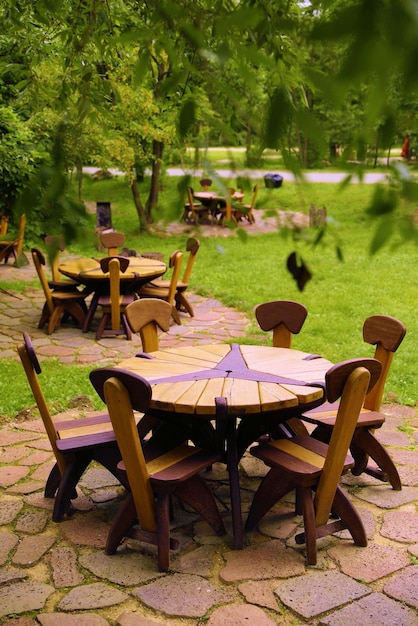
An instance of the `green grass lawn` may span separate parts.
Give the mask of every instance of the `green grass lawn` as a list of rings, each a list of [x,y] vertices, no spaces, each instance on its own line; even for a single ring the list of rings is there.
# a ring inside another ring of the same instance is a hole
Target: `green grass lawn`
[[[272,213],[276,210],[308,212],[311,203],[326,207],[329,221],[326,235],[317,246],[313,244],[314,229],[305,229],[297,232],[284,229],[272,233],[244,237],[237,230],[229,236],[207,237],[200,235],[201,245],[192,275],[192,287],[198,293],[218,299],[227,305],[244,311],[253,320],[253,308],[260,302],[277,299],[296,299],[307,306],[309,313],[302,333],[294,339],[294,348],[318,353],[335,362],[358,356],[370,356],[373,350],[362,342],[362,325],[365,318],[374,314],[387,314],[401,319],[407,327],[407,335],[395,357],[386,386],[391,398],[403,404],[416,405],[418,397],[416,354],[418,331],[416,304],[418,300],[418,256],[415,244],[398,242],[395,235],[392,242],[374,256],[369,255],[370,244],[376,224],[364,213],[374,189],[369,185],[352,185],[340,192],[338,185],[313,184],[302,186],[286,182],[281,189],[267,190],[260,180],[260,189],[256,210]],[[94,204],[98,200],[111,201],[113,226],[125,233],[127,246],[138,251],[160,251],[167,257],[175,248],[184,248],[187,235],[175,236],[162,232],[140,234],[135,210],[126,183],[121,179],[96,182],[87,177],[84,184],[84,199]],[[181,200],[178,196],[176,179],[165,178],[160,200],[161,208],[156,218],[182,213]],[[296,284],[286,269],[286,259],[291,251],[296,251],[305,261],[313,276],[303,292],[298,291]],[[92,213],[86,223],[88,236],[71,244],[71,252],[82,256],[95,254],[95,217]],[[52,394],[59,406],[66,403],[60,392],[61,368],[70,378],[73,367],[61,366],[48,370]],[[87,393],[94,398],[88,383],[81,383],[82,376],[87,377],[84,371],[75,375],[80,393]],[[335,245],[342,245],[343,261],[338,260]],[[7,360],[0,360],[0,380],[7,365]],[[270,340],[260,330],[259,342]]]

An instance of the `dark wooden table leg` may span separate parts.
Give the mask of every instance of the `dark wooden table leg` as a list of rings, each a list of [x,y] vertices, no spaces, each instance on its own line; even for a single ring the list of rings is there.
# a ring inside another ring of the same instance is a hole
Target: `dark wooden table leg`
[[[98,301],[99,295],[97,292],[94,292],[92,298],[84,323],[82,330],[84,334],[90,330],[91,323],[92,321],[97,308]]]
[[[238,463],[239,463],[237,448],[236,431],[236,417],[230,418],[227,423],[227,438],[226,442],[227,448],[227,466],[229,475],[232,521],[233,529],[234,549],[243,549],[243,528],[241,504]]]
[[[239,478],[238,464],[239,460],[237,448],[237,418],[228,414],[226,398],[222,397],[215,398],[216,406],[216,413],[218,432],[221,432],[225,427],[226,460],[229,477],[232,522],[233,530],[233,541],[235,549],[242,549],[244,541]]]

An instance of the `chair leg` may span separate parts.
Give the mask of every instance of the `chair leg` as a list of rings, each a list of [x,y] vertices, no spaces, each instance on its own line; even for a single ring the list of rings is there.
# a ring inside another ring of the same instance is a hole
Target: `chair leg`
[[[251,504],[246,523],[245,530],[252,531],[264,516],[274,505],[280,499],[289,492],[293,490],[296,486],[290,477],[285,477],[279,469],[272,468],[262,481],[259,486]]]
[[[122,313],[121,315],[121,319],[124,330],[128,340],[131,340],[132,338],[132,333],[126,317],[125,313]]]
[[[87,452],[82,454],[78,454],[73,462],[69,463],[64,474],[61,479],[55,500],[52,516],[52,520],[55,522],[60,522],[71,508],[71,501],[74,497],[74,492],[76,492],[76,487],[82,475],[90,463],[92,459],[90,452]]]
[[[310,487],[300,487],[297,489],[298,499],[301,502],[303,511],[304,529],[304,535],[306,550],[306,556],[307,564],[311,565],[315,565],[317,561],[317,541],[314,505],[312,495],[312,491]]]
[[[161,572],[166,572],[169,570],[170,558],[169,550],[170,550],[170,494],[158,494],[157,499],[157,518],[158,540],[158,570]]]
[[[194,317],[194,311],[190,303],[187,299],[184,294],[184,292],[178,292],[175,297],[176,303],[176,309],[179,310],[183,310],[188,313],[192,317]]]
[[[76,301],[72,302],[69,302],[64,305],[64,310],[68,312],[78,323],[81,328],[83,327],[85,320],[86,314],[82,307],[80,303]]]
[[[57,463],[55,463],[47,479],[44,491],[44,496],[47,498],[54,498],[59,487],[60,482],[62,477]]]
[[[49,318],[47,332],[47,334],[51,334],[55,331],[54,330],[59,328],[60,326],[60,322],[64,309],[65,308],[61,305],[57,305],[59,306],[56,306]]]
[[[43,307],[40,320],[38,326],[39,329],[42,329],[47,322],[50,316],[50,314],[48,306],[46,302],[45,303]]]
[[[367,428],[357,428],[354,434],[352,442],[352,453],[355,460],[355,466],[351,471],[353,475],[359,475],[363,472],[367,473],[383,481],[389,480],[394,490],[401,490],[402,486],[398,471],[392,459],[384,447]],[[368,457],[372,458],[376,463],[380,469],[376,471],[367,466]],[[364,453],[362,455],[363,462],[360,463],[356,460],[360,457],[356,452],[356,448]]]
[[[336,514],[341,519],[345,526],[349,531],[356,545],[363,547],[367,547],[367,538],[363,523],[359,514],[340,486],[338,485],[332,507],[332,512]]]
[[[125,499],[124,499],[114,517],[108,534],[105,549],[105,553],[108,555],[114,554],[124,537],[129,535],[129,532],[135,524],[137,520],[137,514],[133,498],[131,493],[127,492]]]
[[[100,340],[110,318],[110,316],[108,313],[104,313],[104,314],[102,318],[96,331],[96,340]]]
[[[177,487],[175,491],[175,495],[195,509],[208,523],[218,535],[223,536],[226,532],[225,528],[218,509],[215,502],[214,497],[205,480],[200,475],[195,475]]]
[[[174,304],[172,307],[172,316],[174,320],[177,325],[181,325],[181,319],[179,313],[176,308]]]

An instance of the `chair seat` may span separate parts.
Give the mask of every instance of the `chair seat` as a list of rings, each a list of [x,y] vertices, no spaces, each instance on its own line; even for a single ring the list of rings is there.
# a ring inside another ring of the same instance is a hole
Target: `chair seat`
[[[152,286],[152,287],[156,287],[160,289],[166,289],[168,290],[170,286],[170,280],[160,279],[156,279],[146,284],[145,287]],[[183,291],[187,289],[188,288],[188,284],[183,282],[184,281],[178,281],[177,286],[177,291]]]
[[[324,404],[303,414],[302,419],[310,423],[317,425],[331,428],[335,426],[336,419],[338,408],[338,403],[324,403]],[[377,411],[371,411],[363,408],[360,413],[356,427],[380,428],[385,422],[385,415]]]
[[[80,285],[77,281],[70,279],[64,280],[52,280],[48,281],[49,287],[55,291],[67,291],[71,290],[72,293],[77,292]]]
[[[122,307],[129,306],[127,305],[135,301],[135,296],[132,294],[121,294],[119,297],[119,305]],[[110,295],[106,294],[99,296],[97,304],[103,307],[111,307],[111,300]]]
[[[144,450],[144,455],[148,472],[152,486],[157,491],[162,487],[164,492],[171,491],[175,488],[175,485],[183,482],[220,460],[220,455],[209,450],[203,450],[199,448],[185,444],[180,445],[173,449],[163,453],[155,448],[152,444],[148,444]],[[120,461],[117,468],[121,471],[126,471],[124,462]]]
[[[264,461],[267,465],[283,469],[292,476],[297,477],[299,483],[307,486],[315,484],[322,471],[329,446],[322,442],[314,439],[307,435],[299,435],[289,439],[281,439],[257,445],[251,449],[251,454]],[[354,465],[354,461],[350,454],[347,454],[343,466],[343,473],[346,472]]]

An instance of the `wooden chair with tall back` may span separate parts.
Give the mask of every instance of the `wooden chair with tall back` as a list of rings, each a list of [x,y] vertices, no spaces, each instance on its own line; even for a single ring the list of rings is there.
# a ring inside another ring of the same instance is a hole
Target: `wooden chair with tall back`
[[[189,313],[192,318],[194,315],[193,307],[185,296],[185,292],[188,288],[193,267],[195,262],[196,256],[200,246],[200,241],[194,237],[189,237],[186,243],[186,250],[189,254],[185,270],[181,280],[178,281],[175,297],[175,304],[178,311],[185,311]],[[170,284],[170,280],[160,279],[154,279],[151,284],[155,286],[168,288]]]
[[[15,261],[15,264],[18,264],[20,258],[23,252],[23,248],[24,236],[26,224],[26,215],[24,212],[20,217],[17,235],[14,239],[8,239],[0,240],[0,263],[3,259],[7,263],[9,258],[13,257]]]
[[[187,200],[189,201],[184,204],[184,215],[183,217],[184,221],[193,223],[194,224],[198,224],[201,220],[202,215],[207,215],[208,209],[194,199],[193,193],[193,189],[189,186],[187,189]]]
[[[171,315],[171,307],[168,302],[160,299],[152,298],[144,298],[135,301],[128,305],[125,312],[127,320],[132,332],[139,334],[141,339],[143,351],[147,353],[159,350],[159,344],[158,329],[165,332],[169,330]]]
[[[127,489],[127,496],[116,515],[107,539],[106,554],[113,554],[122,540],[126,535],[158,546],[158,571],[169,571],[170,547],[175,548],[178,544],[170,535],[170,496],[175,495],[197,510],[218,534],[224,534],[225,530],[213,494],[199,473],[220,459],[217,453],[174,441],[169,449],[156,448],[151,440],[143,447],[134,421],[134,411],[147,412],[151,399],[151,387],[145,379],[126,371],[115,368],[103,368],[91,372],[90,379],[97,392],[107,405],[123,461],[119,464],[120,478]]]
[[[101,259],[100,264],[102,271],[109,274],[110,290],[109,294],[104,294],[100,295],[97,301],[97,305],[102,307],[103,311],[103,316],[99,323],[96,333],[96,340],[100,340],[103,335],[109,336],[122,335],[126,335],[129,341],[131,338],[131,331],[125,315],[126,307],[135,300],[135,296],[129,293],[125,294],[121,294],[120,289],[120,273],[124,273],[127,269],[129,265],[129,259],[126,257],[116,256],[112,257],[108,256]],[[110,321],[110,328],[107,327]]]
[[[292,338],[294,334],[298,334],[301,330],[308,314],[307,308],[303,305],[295,301],[283,300],[279,300],[259,304],[255,309],[255,315],[258,323],[261,329],[266,332],[273,332],[273,347],[292,348]]]
[[[7,233],[9,218],[9,217],[5,215],[1,215],[0,220],[0,236],[6,235]]]
[[[51,334],[55,329],[59,328],[63,316],[67,314],[76,320],[81,327],[83,326],[86,314],[85,294],[77,291],[52,291],[49,285],[43,268],[46,264],[45,257],[41,251],[36,248],[32,248],[31,252],[34,265],[38,275],[46,299],[38,326],[38,328],[43,328],[47,323],[47,333]]]
[[[374,436],[374,430],[380,428],[385,421],[385,415],[380,412],[380,408],[385,385],[394,354],[402,342],[406,332],[406,328],[402,322],[390,316],[380,315],[374,315],[367,318],[363,325],[363,340],[371,345],[376,345],[374,356],[382,365],[382,372],[376,385],[368,392],[362,409],[359,416],[350,447],[351,453],[355,460],[355,464],[351,471],[355,475],[359,475],[364,472],[380,480],[390,482],[394,490],[401,490],[401,483],[398,471],[386,449]],[[327,403],[317,408],[305,413],[300,417],[316,426],[312,436],[322,441],[328,442],[335,424],[338,406]],[[369,465],[369,457],[376,463],[377,467]]]
[[[246,220],[251,224],[255,223],[255,218],[253,212],[255,205],[258,192],[258,184],[256,184],[253,189],[253,192],[250,204],[242,204],[243,209],[242,211],[236,210],[236,217],[237,221]]]
[[[291,349],[293,336],[301,331],[308,314],[307,308],[302,304],[298,302],[289,300],[279,300],[262,303],[255,308],[255,315],[258,323],[261,329],[266,332],[272,331],[272,339],[273,347]],[[272,423],[272,432],[275,437],[281,436],[290,437],[296,434],[308,434],[306,427],[297,417],[291,417],[285,422],[282,421],[282,414],[276,425],[273,418]]]
[[[365,531],[360,517],[353,505],[339,485],[340,476],[353,466],[353,460],[347,452],[367,390],[372,388],[381,373],[381,363],[375,359],[352,359],[333,366],[326,374],[326,397],[332,402],[341,397],[335,427],[329,445],[319,441],[307,435],[298,435],[291,439],[280,439],[261,444],[250,449],[251,453],[265,462],[271,469],[261,482],[250,507],[245,528],[251,532],[275,503],[291,491],[296,490],[296,513],[303,515],[304,532],[295,536],[296,544],[306,544],[307,564],[315,565],[317,560],[317,539],[347,528],[356,544],[364,547],[368,544]]]
[[[139,289],[137,293],[140,298],[159,298],[168,302],[172,308],[172,316],[175,322],[180,326],[181,322],[178,310],[176,308],[176,301],[175,301],[183,257],[183,253],[177,249],[170,255],[169,266],[172,270],[171,277],[167,286],[161,286],[156,285],[152,282],[145,285]]]
[[[63,237],[59,236],[49,235],[44,238],[44,242],[47,249],[50,260],[52,280],[49,280],[48,283],[52,290],[65,291],[69,290],[74,291],[78,290],[79,283],[73,279],[65,278],[58,271],[60,252],[65,251],[65,242]]]
[[[122,248],[125,241],[125,236],[123,233],[116,231],[105,231],[100,233],[99,237],[102,245],[107,251],[109,256],[117,256],[118,254],[119,248]]]
[[[212,185],[212,180],[209,178],[203,178],[198,182],[200,182],[201,188],[204,191],[208,191],[210,186]]]
[[[45,497],[55,498],[52,516],[53,521],[58,522],[62,520],[65,515],[71,511],[71,500],[77,497],[76,486],[84,471],[92,461],[97,461],[117,476],[117,465],[121,458],[117,445],[108,413],[99,414],[62,421],[53,421],[40,385],[38,376],[42,371],[29,335],[24,333],[24,342],[17,349],[53,451],[56,462],[48,477],[45,488]]]

